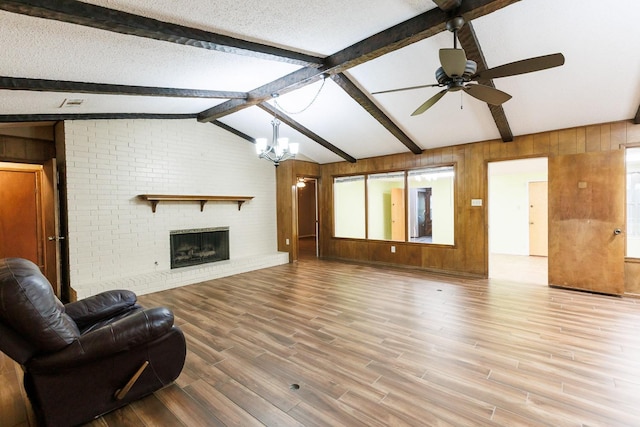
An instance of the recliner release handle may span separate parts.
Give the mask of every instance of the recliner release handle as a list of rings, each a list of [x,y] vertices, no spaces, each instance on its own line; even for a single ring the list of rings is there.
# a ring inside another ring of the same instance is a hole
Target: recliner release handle
[[[118,400],[122,400],[128,393],[138,379],[150,363],[146,360],[142,365],[136,372],[129,380],[122,389],[116,390],[114,397]]]

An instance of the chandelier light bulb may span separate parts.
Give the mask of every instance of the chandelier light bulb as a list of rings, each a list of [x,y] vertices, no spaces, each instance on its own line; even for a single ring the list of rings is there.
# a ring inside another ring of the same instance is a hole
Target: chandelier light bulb
[[[267,148],[267,138],[257,138],[256,141],[256,151],[259,155],[265,152]]]

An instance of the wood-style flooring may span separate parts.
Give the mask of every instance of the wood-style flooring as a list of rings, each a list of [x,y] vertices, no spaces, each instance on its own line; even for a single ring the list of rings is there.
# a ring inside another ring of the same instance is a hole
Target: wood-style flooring
[[[450,278],[414,271],[318,260],[313,257],[304,257],[298,262],[139,297],[144,306],[165,305],[173,309],[189,343],[185,369],[174,384],[150,396],[92,422],[90,427],[123,426],[566,426],[640,426],[640,300],[590,294],[513,281]],[[29,426],[29,411],[19,387],[17,367],[4,356],[0,361],[2,384],[0,395],[0,426]]]

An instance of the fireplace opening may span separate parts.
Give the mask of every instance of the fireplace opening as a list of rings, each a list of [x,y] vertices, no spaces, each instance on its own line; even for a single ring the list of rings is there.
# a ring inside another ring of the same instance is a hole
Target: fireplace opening
[[[218,227],[214,228],[181,230],[170,231],[171,269],[225,260],[229,260],[229,227]]]

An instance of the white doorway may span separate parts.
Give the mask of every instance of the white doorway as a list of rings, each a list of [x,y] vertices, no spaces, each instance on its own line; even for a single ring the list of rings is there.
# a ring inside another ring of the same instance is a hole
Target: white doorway
[[[548,214],[547,201],[548,161],[546,157],[495,162],[489,162],[488,169],[489,257],[489,278],[544,285],[548,285],[548,264],[547,260],[548,246]]]

